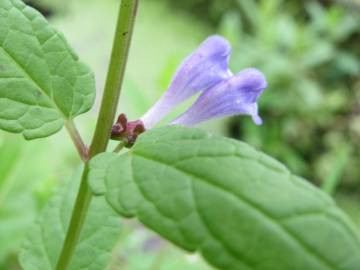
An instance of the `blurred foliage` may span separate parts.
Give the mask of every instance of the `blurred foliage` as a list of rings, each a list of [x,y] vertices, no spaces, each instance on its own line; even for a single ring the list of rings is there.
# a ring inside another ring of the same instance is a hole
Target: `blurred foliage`
[[[185,269],[190,270],[208,270],[213,269],[205,263],[200,256],[187,254],[171,244],[163,240],[133,220],[130,220],[125,222],[122,234],[120,238],[119,245],[113,250],[113,258],[107,270],[125,269],[130,270],[181,270]]]
[[[237,3],[233,0],[188,0],[176,1],[170,0],[166,0],[169,4],[175,10],[182,10],[191,14],[203,20],[212,25],[217,25],[227,11],[232,10],[237,8]],[[165,0],[158,0],[163,1]]]
[[[34,220],[43,206],[47,201],[54,187],[62,183],[62,179],[67,179],[71,174],[72,168],[79,164],[73,152],[70,140],[65,137],[66,134],[60,134],[47,141],[35,141],[27,143],[19,136],[15,136],[8,134],[0,133],[0,244],[0,269],[3,270],[13,269],[12,265],[16,266],[16,255],[26,233],[29,227],[33,224]],[[61,145],[56,141],[62,141]],[[60,156],[62,160],[56,158]]]
[[[294,5],[286,5],[286,1],[278,0],[248,1],[238,0],[240,13],[229,12],[225,15],[219,29],[236,44],[232,61],[232,65],[236,71],[249,66],[256,66],[265,73],[268,79],[269,87],[260,100],[260,109],[266,124],[259,128],[254,126],[250,121],[233,120],[230,127],[233,135],[254,144],[283,161],[295,172],[319,183],[330,181],[335,185],[341,179],[343,188],[360,190],[360,154],[359,131],[360,65],[359,58],[360,22],[359,17],[339,5],[333,5],[326,8],[315,1],[307,1],[304,7],[304,13],[297,17],[298,9],[294,9]]]
[[[360,2],[351,0],[341,1],[227,0],[147,0],[141,2],[120,109],[133,118],[139,117],[164,91],[179,63],[190,52],[208,35],[216,31],[228,38],[233,45],[232,68],[234,72],[253,65],[263,71],[268,79],[269,87],[260,99],[260,111],[265,123],[260,127],[255,126],[250,119],[242,117],[208,123],[204,127],[218,134],[225,133],[233,137],[244,140],[283,161],[295,172],[313,180],[331,194],[337,191],[336,198],[355,220],[360,225],[359,199],[360,187],[360,100]],[[0,270],[17,269],[16,255],[24,235],[55,187],[68,178],[79,163],[68,136],[64,132],[49,139],[26,143],[19,137],[14,138],[0,132]],[[104,80],[111,43],[118,0],[26,0],[48,17],[66,36],[71,44],[79,54],[96,72],[99,99]],[[114,251],[114,257],[109,269],[127,269],[131,270],[154,269],[209,269],[196,257],[192,257],[163,242],[137,224],[129,223],[123,234],[121,242]],[[94,112],[79,118],[78,124],[87,143],[90,139],[95,117]]]

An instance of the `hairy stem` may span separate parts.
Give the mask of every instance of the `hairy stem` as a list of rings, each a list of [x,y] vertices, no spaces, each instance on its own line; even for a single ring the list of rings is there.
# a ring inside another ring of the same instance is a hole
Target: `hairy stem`
[[[66,120],[64,124],[78,152],[81,159],[85,162],[87,161],[88,155],[88,150],[81,137],[73,121],[74,120]]]
[[[112,125],[114,121],[117,106],[123,81],[133,29],[137,10],[138,0],[122,0],[120,7],[111,56],[108,73],[99,114],[96,127],[91,145],[89,149],[89,159],[99,153],[106,151],[110,135]],[[87,177],[89,169],[87,161],[82,175],[81,182],[69,226],[61,252],[57,263],[56,270],[67,270],[75,250],[86,216],[91,200],[92,196],[87,183]]]

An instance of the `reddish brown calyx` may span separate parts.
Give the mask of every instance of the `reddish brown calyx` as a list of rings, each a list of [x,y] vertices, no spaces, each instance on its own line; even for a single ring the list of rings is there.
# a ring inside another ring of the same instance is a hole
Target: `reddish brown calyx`
[[[116,123],[113,125],[111,135],[111,139],[125,142],[125,146],[127,147],[131,147],[135,142],[137,138],[141,133],[145,132],[145,128],[143,122],[140,120],[132,121],[128,122],[126,115],[122,113],[119,116]]]

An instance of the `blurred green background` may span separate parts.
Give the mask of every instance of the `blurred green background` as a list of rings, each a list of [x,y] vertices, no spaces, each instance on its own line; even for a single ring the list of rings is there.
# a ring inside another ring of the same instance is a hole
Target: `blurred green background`
[[[157,99],[166,88],[179,63],[206,37],[214,33],[222,34],[229,39],[233,46],[231,64],[233,73],[250,66],[257,67],[265,73],[270,86],[260,99],[260,111],[265,124],[257,128],[247,117],[238,117],[206,123],[201,127],[213,133],[241,139],[284,162],[292,171],[309,179],[316,185],[333,195],[339,204],[353,219],[360,226],[360,0],[329,1],[235,0],[140,0],[140,6],[124,89],[119,111],[125,112],[132,118],[140,117]],[[17,254],[24,236],[51,194],[70,177],[80,162],[67,134],[63,131],[50,138],[26,142],[19,136],[0,131],[0,270],[20,269],[17,262]],[[27,2],[41,11],[60,30],[64,33],[81,58],[91,66],[96,74],[99,99],[104,80],[112,41],[118,0],[33,0]],[[126,221],[125,228],[114,251],[109,269],[153,270],[210,269],[199,257],[187,254],[162,241],[134,221]],[[91,112],[78,118],[77,123],[87,142],[90,141],[99,101]]]

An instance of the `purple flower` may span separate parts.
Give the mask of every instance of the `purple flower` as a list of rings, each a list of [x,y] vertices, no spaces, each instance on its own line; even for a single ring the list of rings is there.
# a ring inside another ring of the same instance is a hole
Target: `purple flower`
[[[249,68],[244,70],[232,77],[225,79],[221,82],[203,92],[192,106],[184,113],[172,122],[172,124],[178,124],[188,126],[192,126],[196,124],[207,120],[213,118],[235,115],[250,115],[255,123],[259,125],[262,121],[258,114],[257,99],[259,96],[267,86],[267,85],[264,75],[256,69],[252,68]]]
[[[168,89],[155,105],[141,118],[146,128],[148,129],[152,127],[160,121],[179,104],[190,97],[215,85],[223,80],[232,76],[232,74],[228,68],[228,62],[231,49],[230,45],[227,40],[219,36],[211,36],[204,41],[198,48],[198,49],[185,59],[176,72]]]
[[[138,136],[147,129],[150,129],[160,121],[179,104],[197,93],[201,92],[200,96],[191,107],[171,123],[188,126],[192,126],[201,122],[214,118],[236,115],[250,115],[255,123],[259,125],[262,121],[258,114],[258,110],[257,99],[267,86],[266,80],[263,74],[258,70],[254,68],[247,68],[234,76],[228,68],[228,63],[231,50],[229,43],[223,38],[219,36],[211,36],[202,43],[196,51],[186,58],[177,71],[168,89],[155,105],[139,120],[128,122],[125,115],[121,114],[112,129],[112,139],[125,141],[129,147],[133,144]]]

